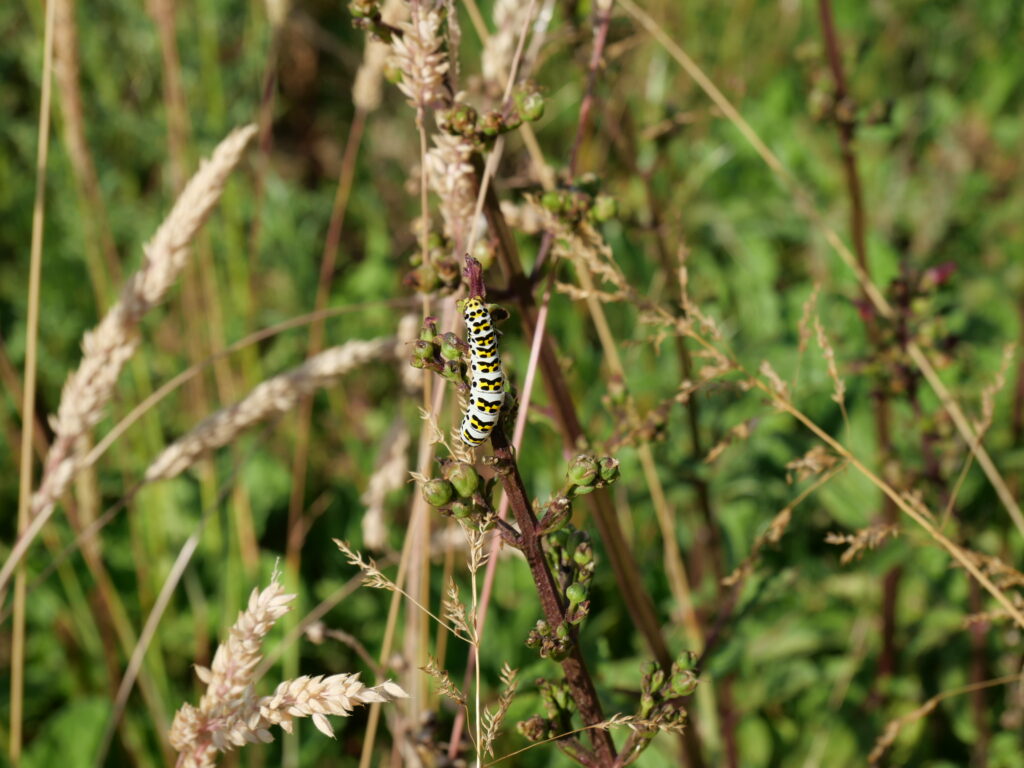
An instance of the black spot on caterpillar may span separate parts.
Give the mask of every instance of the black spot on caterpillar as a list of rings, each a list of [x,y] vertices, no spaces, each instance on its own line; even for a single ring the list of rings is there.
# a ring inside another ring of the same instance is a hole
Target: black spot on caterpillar
[[[490,313],[478,297],[466,299],[463,310],[471,354],[471,392],[468,406],[460,428],[460,435],[463,442],[472,447],[478,446],[484,442],[496,424],[504,397],[504,378],[498,353],[496,337]]]

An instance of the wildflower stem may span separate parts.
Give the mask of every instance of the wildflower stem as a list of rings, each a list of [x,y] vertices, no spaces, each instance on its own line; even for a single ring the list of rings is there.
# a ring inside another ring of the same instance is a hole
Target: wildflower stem
[[[500,427],[492,434],[492,444],[499,462],[499,477],[521,532],[522,551],[526,559],[538,593],[546,621],[554,629],[565,621],[565,613],[557,584],[545,558],[538,522],[533,510],[511,448]],[[571,627],[569,654],[561,663],[571,693],[585,725],[594,725],[602,721],[603,717],[596,690],[579,647],[576,629]],[[593,730],[590,735],[601,766],[613,766],[616,756],[614,744],[607,731]]]

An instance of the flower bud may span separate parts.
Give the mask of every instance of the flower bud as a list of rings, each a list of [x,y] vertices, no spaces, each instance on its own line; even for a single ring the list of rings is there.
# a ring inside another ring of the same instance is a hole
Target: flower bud
[[[529,741],[534,742],[540,741],[546,737],[549,729],[549,721],[539,715],[534,715],[528,719],[517,723],[517,729],[520,734]]]
[[[364,18],[373,16],[380,12],[379,6],[376,0],[351,0],[348,4],[348,9],[351,15],[356,18]]]
[[[517,92],[515,98],[518,110],[524,120],[534,122],[542,117],[545,109],[545,103],[543,98],[540,93],[534,90]]]
[[[478,487],[480,478],[473,466],[462,462],[455,462],[446,466],[444,474],[446,479],[451,482],[459,496],[465,498],[471,497]]]
[[[391,84],[396,84],[402,81],[402,73],[400,68],[391,63],[385,65],[383,72],[384,79]]]
[[[460,103],[447,112],[446,120],[452,132],[465,136],[469,136],[475,132],[478,115],[476,110],[469,104]]]
[[[544,193],[541,198],[541,203],[544,208],[556,214],[561,212],[564,208],[566,200],[560,191],[550,190]]]
[[[554,499],[547,505],[546,510],[540,522],[543,534],[549,534],[562,529],[568,521],[571,515],[571,505],[568,498],[560,496]]]
[[[614,483],[619,477],[619,468],[620,462],[616,459],[609,456],[605,456],[600,459],[599,466],[599,473],[602,481],[606,483]]]
[[[445,362],[441,373],[444,378],[455,383],[460,383],[462,379],[460,366],[458,362],[453,360],[449,360]]]
[[[458,282],[460,274],[460,269],[459,262],[455,259],[446,255],[439,258],[434,259],[434,265],[436,268],[438,278],[446,285],[452,285]]]
[[[414,357],[422,361],[430,360],[434,357],[435,351],[434,345],[430,342],[421,339],[416,341],[414,345],[413,354]]]
[[[615,199],[607,195],[598,195],[594,200],[591,209],[591,216],[597,222],[602,223],[612,219],[618,214],[618,207]]]
[[[438,282],[438,275],[435,269],[430,264],[424,263],[411,272],[411,281],[415,289],[422,293],[428,293],[432,292],[437,288]]]
[[[696,690],[698,683],[698,679],[695,673],[690,670],[686,670],[673,676],[670,686],[673,694],[680,696],[689,696]]]
[[[477,126],[482,134],[489,137],[497,136],[503,130],[503,121],[500,112],[492,110],[485,113],[478,121]]]
[[[480,239],[475,245],[473,251],[473,255],[480,264],[482,269],[486,270],[494,263],[495,257],[495,252],[491,242],[486,239]]]
[[[521,125],[523,121],[522,115],[518,108],[514,108],[506,112],[503,117],[502,132],[507,132],[513,130]]]
[[[571,462],[567,473],[567,477],[570,482],[575,485],[584,487],[593,485],[597,481],[599,471],[598,464],[593,456],[586,454],[580,454]]]
[[[552,549],[558,550],[566,548],[569,538],[569,531],[564,528],[559,528],[551,533],[549,539],[549,543]]]
[[[673,675],[681,671],[693,669],[696,665],[697,661],[697,656],[692,650],[685,650],[678,655],[674,661],[673,666]]]
[[[655,693],[659,691],[665,682],[666,678],[665,671],[659,666],[650,676],[649,686],[648,690],[653,693]]]
[[[472,507],[464,502],[456,500],[452,503],[450,508],[453,516],[457,519],[466,519],[470,517],[472,513]]]
[[[593,548],[591,542],[585,541],[577,545],[573,552],[573,560],[576,565],[581,566],[586,566],[591,564],[594,560]]]
[[[428,481],[422,485],[422,494],[425,501],[430,505],[434,507],[441,507],[447,504],[451,499],[454,493],[454,489],[451,483],[446,480],[439,478],[435,478]]]
[[[440,351],[442,358],[446,360],[457,360],[461,359],[461,353],[458,344],[458,338],[453,332],[446,332],[441,338]]]
[[[584,585],[578,582],[573,582],[566,590],[566,598],[568,599],[570,606],[579,604],[580,603],[587,599],[588,591]]]

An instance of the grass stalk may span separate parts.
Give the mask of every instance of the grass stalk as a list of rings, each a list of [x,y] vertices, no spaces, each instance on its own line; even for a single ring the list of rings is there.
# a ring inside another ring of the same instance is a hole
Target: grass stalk
[[[17,524],[18,536],[24,536],[29,524],[33,482],[32,440],[35,414],[40,296],[45,209],[46,168],[48,159],[56,3],[52,2],[47,6],[44,36],[42,70],[42,86],[37,137],[36,184],[33,206],[25,354],[20,455],[19,494]],[[24,566],[18,568],[15,580],[10,665],[10,711],[8,752],[12,765],[20,764],[23,737],[24,675],[26,628],[26,572]]]

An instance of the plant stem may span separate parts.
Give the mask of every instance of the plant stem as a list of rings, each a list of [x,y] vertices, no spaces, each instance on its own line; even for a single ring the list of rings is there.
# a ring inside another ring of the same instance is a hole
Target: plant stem
[[[28,314],[26,326],[26,352],[24,366],[24,389],[18,510],[17,525],[19,536],[23,535],[29,523],[32,494],[32,439],[35,411],[39,314],[45,203],[45,182],[49,142],[51,81],[55,11],[56,3],[51,2],[47,8],[44,36],[42,86],[38,134],[35,199],[33,208],[28,295]],[[26,573],[23,565],[16,571],[10,665],[10,729],[8,741],[8,752],[13,765],[19,765],[21,756],[24,679],[26,601]]]
[[[538,593],[546,621],[553,630],[565,621],[564,609],[558,586],[546,560],[536,518],[512,451],[506,437],[500,428],[494,431],[492,438],[495,455],[500,461],[498,475],[521,532],[522,551],[526,559]],[[561,664],[572,695],[584,723],[589,726],[602,722],[604,718],[594,685],[579,647],[576,629],[571,627],[571,639],[569,655]],[[589,733],[601,766],[614,765],[616,754],[614,744],[607,730],[594,728]]]
[[[848,90],[830,0],[819,0],[819,12],[829,66],[835,84],[833,117],[838,132],[843,169],[850,201],[850,226],[856,260],[863,273],[870,277],[866,246],[866,215],[854,144],[856,125],[849,102]],[[886,573],[883,583],[882,626],[882,648],[879,663],[879,677],[883,678],[892,675],[896,670],[897,650],[895,646],[896,603],[901,573],[900,568],[892,568]],[[874,413],[875,429],[880,455],[880,465],[884,468],[893,452],[890,405],[884,389],[884,382],[879,381],[874,395],[875,403]],[[876,356],[881,354],[883,343],[878,322],[872,317],[865,320],[866,329],[873,352]],[[896,506],[889,497],[883,497],[883,517],[886,523],[895,524],[900,516]]]

